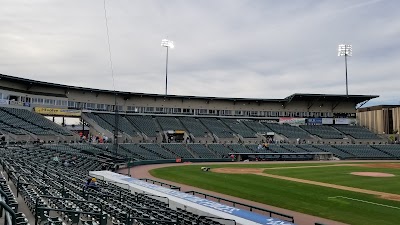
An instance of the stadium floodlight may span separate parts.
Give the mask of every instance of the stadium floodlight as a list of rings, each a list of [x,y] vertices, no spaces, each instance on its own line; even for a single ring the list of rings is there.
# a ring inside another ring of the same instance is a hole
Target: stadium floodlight
[[[352,56],[352,45],[342,44],[341,43],[338,47],[338,56],[344,56],[345,60],[345,67],[346,85],[346,95],[348,98],[348,82],[347,65],[347,58],[348,56]]]
[[[166,39],[162,39],[161,44],[161,46],[166,48],[167,52],[166,57],[166,68],[165,85],[165,95],[167,95],[168,81],[168,52],[169,48],[173,49],[174,48],[174,44],[173,41]]]

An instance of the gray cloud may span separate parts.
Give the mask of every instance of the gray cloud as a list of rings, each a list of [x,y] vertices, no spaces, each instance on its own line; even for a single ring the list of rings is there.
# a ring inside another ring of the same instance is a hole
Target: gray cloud
[[[161,39],[167,37],[175,42],[176,48],[170,51],[169,78],[169,94],[234,97],[281,98],[294,93],[345,93],[344,59],[336,55],[337,45],[341,43],[353,44],[354,56],[349,59],[349,88],[351,94],[378,94],[382,97],[370,103],[399,103],[398,95],[400,46],[398,39],[400,31],[400,17],[396,11],[400,4],[396,0],[355,1],[295,1],[287,2],[254,0],[198,1],[135,1],[127,0],[113,1],[107,0],[107,8],[117,90],[151,93],[163,93],[165,74],[165,49],[160,46]],[[103,2],[94,0],[82,1],[41,0],[33,2],[26,0],[3,0],[0,14],[0,73],[59,83],[106,89],[112,89],[103,6]]]

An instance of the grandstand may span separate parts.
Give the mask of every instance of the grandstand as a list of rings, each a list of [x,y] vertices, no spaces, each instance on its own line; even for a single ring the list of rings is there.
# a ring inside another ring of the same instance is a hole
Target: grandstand
[[[89,176],[89,172],[107,168],[111,170],[116,166],[179,162],[226,162],[234,160],[297,161],[315,160],[319,154],[334,155],[338,160],[359,159],[400,159],[400,145],[389,145],[386,139],[362,127],[355,125],[355,105],[377,96],[358,96],[295,94],[283,99],[253,99],[182,96],[166,96],[138,93],[118,93],[119,111],[117,115],[110,109],[116,108],[111,100],[114,94],[103,90],[66,86],[0,75],[0,91],[5,96],[10,96],[9,84],[13,82],[12,98],[17,100],[6,99],[0,107],[0,128],[2,139],[0,150],[0,161],[12,183],[5,185],[0,176],[1,189],[9,194],[9,205],[15,213],[20,225],[27,225],[29,216],[21,213],[18,206],[21,202],[16,201],[8,190],[17,186],[30,211],[35,212],[35,198],[39,201],[38,217],[42,224],[46,223],[57,225],[79,221],[85,225],[92,225],[89,220],[96,221],[98,225],[113,224],[121,225],[126,224],[126,218],[145,224],[177,224],[177,220],[183,220],[185,224],[224,224],[212,218],[199,220],[201,212],[182,207],[174,208],[157,197],[131,193],[124,187],[108,182],[98,182],[105,195],[100,195],[93,191],[82,191],[82,185]],[[78,117],[84,126],[90,127],[87,140],[44,117]],[[72,214],[58,214],[50,211],[59,208],[94,213],[90,218],[87,214],[77,217]],[[184,138],[170,141],[168,134],[179,131],[184,133]],[[99,214],[99,208],[93,204],[88,203],[88,199],[103,203],[105,214]],[[51,99],[62,104],[45,105],[43,99]],[[111,139],[106,143],[105,139],[94,139],[89,136],[107,136]],[[111,144],[117,123],[117,144]],[[21,96],[30,96],[30,102],[22,102],[29,101]],[[80,201],[65,200],[69,197]],[[268,147],[262,147],[262,143],[268,143]],[[36,85],[27,87],[28,82]],[[92,103],[95,97],[99,103]],[[232,155],[241,157],[231,159]],[[44,207],[52,209],[47,212]]]
[[[341,159],[348,159],[356,157],[352,154],[344,150],[339,149],[334,147],[335,146],[327,145],[315,145],[313,146],[323,151],[332,153],[333,154],[337,157]]]
[[[270,132],[274,132],[271,129],[259,122],[254,120],[243,120],[242,122],[248,127],[254,131],[255,132],[261,134],[266,134]]]
[[[162,144],[161,147],[176,155],[181,158],[194,158],[193,154],[191,154],[191,153],[184,145],[180,144]]]
[[[140,145],[134,144],[123,144],[119,146],[123,149],[125,149],[131,154],[130,157],[133,158],[141,160],[145,160],[143,159],[150,160],[163,159],[162,155],[142,147]]]
[[[204,159],[211,158],[219,158],[216,153],[213,153],[212,150],[208,149],[205,145],[201,144],[190,144],[187,146],[194,154],[194,155],[200,158],[206,158]]]
[[[318,148],[312,145],[298,145],[297,147],[302,149],[308,152],[321,152],[321,149]]]
[[[229,157],[229,153],[233,152],[232,151],[232,150],[225,146],[221,144],[208,144],[207,146],[210,150],[214,151],[217,156],[219,156],[219,158],[225,158]]]
[[[206,145],[202,144],[152,144],[147,143],[143,144],[120,144],[116,153],[112,144],[74,144],[44,145],[43,148],[57,152],[67,152],[72,153],[87,154],[99,157],[105,157],[112,158],[115,154],[126,159],[145,160],[155,160],[160,162],[182,158],[187,161],[201,159],[207,161],[207,159],[224,159],[229,157],[231,153],[246,153],[250,154],[257,153],[279,153],[288,154],[307,153],[330,152],[340,159],[396,159],[400,157],[400,145],[363,145],[355,144],[325,145],[321,144],[317,145],[301,144],[303,145],[281,144],[271,144],[268,149],[263,148],[259,149],[257,145],[251,144],[241,145],[243,144],[210,144]]]
[[[306,150],[300,147],[303,145],[282,145],[280,146],[288,150],[289,151],[297,153],[303,153],[308,151],[304,151]]]
[[[329,139],[339,139],[343,136],[351,138],[351,142],[366,144],[371,141],[385,142],[369,131],[347,126],[354,123],[356,114],[355,106],[359,103],[363,103],[379,96],[361,95],[348,95],[294,94],[282,99],[262,99],[185,96],[121,92],[116,93],[104,90],[77,87],[32,80],[0,74],[0,92],[3,97],[2,106],[7,109],[0,126],[5,132],[10,134],[14,140],[20,140],[19,136],[48,135],[63,137],[69,136],[67,130],[51,125],[47,122],[26,120],[34,117],[19,111],[14,113],[13,108],[24,109],[29,112],[33,111],[48,116],[68,117],[69,116],[81,118],[83,123],[89,126],[90,133],[104,134],[113,139],[115,122],[118,121],[119,142],[162,142],[168,139],[165,132],[173,130],[183,131],[188,135],[183,139],[192,142],[208,143],[213,142],[221,143],[238,141],[249,143],[264,141],[274,135],[276,140],[294,143],[298,138],[321,143]],[[117,108],[119,112],[117,118],[111,112]],[[17,131],[14,126],[23,127],[22,134]],[[313,126],[307,125],[305,121],[312,121]],[[16,123],[12,124],[4,120],[10,120]],[[13,118],[18,114],[22,118]],[[118,104],[115,107],[115,97]],[[325,126],[316,127],[316,124]],[[12,92],[8,87],[12,86]]]
[[[248,144],[244,146],[249,149],[249,152],[253,152],[258,153],[266,152],[266,149],[259,149],[259,145],[255,144]]]
[[[367,145],[338,145],[339,146],[334,146],[334,147],[350,154],[354,155],[355,158],[368,159],[389,159],[393,157],[382,151],[380,151]]]
[[[133,137],[138,136],[138,132],[134,126],[124,117],[122,116],[118,116],[118,123],[119,131],[123,132]],[[112,126],[112,130],[109,131],[111,131],[114,129],[115,125],[115,116],[111,114],[104,113],[100,113],[96,115]]]
[[[226,147],[227,147],[232,151],[230,152],[243,153],[251,153],[252,151],[251,149],[247,148],[243,145],[235,144],[227,144]]]
[[[288,138],[297,139],[295,138],[305,139],[309,139],[313,138],[310,136],[310,134],[296,126],[292,126],[287,124],[280,125],[282,124],[268,123],[264,123],[264,125],[268,127],[273,131],[278,134],[280,134]]]
[[[191,117],[180,117],[179,119],[188,132],[195,138],[205,137],[209,131],[202,125],[202,123],[195,118]]]
[[[214,134],[216,138],[231,138],[235,137],[233,135],[234,132],[231,130],[224,124],[219,120],[216,118],[199,118],[199,121],[209,130]]]
[[[335,126],[335,128],[345,134],[350,136],[355,139],[380,139],[377,135],[366,129],[358,126],[338,125]]]
[[[172,153],[161,147],[160,145],[156,144],[140,144],[140,147],[148,150],[149,151],[161,156],[162,158],[167,159],[174,159],[178,157],[175,153]]]
[[[156,117],[156,119],[159,123],[163,131],[174,130],[180,130],[185,131],[185,129],[181,123],[176,118],[172,117]]]
[[[291,151],[286,148],[282,147],[282,145],[270,145],[269,148],[269,150],[273,151],[271,152],[280,153],[294,153]]]
[[[85,115],[89,118],[91,119],[100,126],[105,129],[109,131],[110,132],[114,130],[114,127],[105,121],[100,117],[96,114],[92,113],[87,113],[83,114]]]
[[[169,204],[150,196],[132,192],[113,183],[105,182],[99,179],[98,184],[104,194],[98,195],[95,190],[87,189],[83,193],[81,187],[88,177],[88,171],[99,170],[103,162],[89,155],[79,154],[78,158],[74,159],[76,152],[65,149],[59,151],[59,158],[70,159],[75,166],[71,167],[60,167],[59,162],[53,160],[51,156],[54,154],[53,150],[38,147],[29,149],[16,147],[7,149],[1,149],[0,161],[12,182],[12,186],[18,186],[18,191],[30,211],[24,213],[35,214],[36,219],[41,223],[61,224],[70,223],[92,224],[94,222],[99,225],[108,223],[117,224],[145,224],[149,221],[153,221],[152,224],[181,224],[181,220],[185,225],[196,221],[200,224],[209,225],[221,225],[217,221],[206,218],[201,218],[192,212],[182,208],[172,209]],[[18,203],[9,186],[5,184],[6,180],[1,176],[1,187],[4,193],[8,193],[7,205],[11,208],[5,208],[9,214],[16,215],[16,222],[12,225],[27,225],[34,222],[27,219],[32,217],[21,212],[19,206],[22,202]],[[69,210],[69,213],[55,213],[63,210]],[[33,150],[37,154],[30,154]],[[100,202],[103,206],[100,211]],[[129,216],[125,213],[129,211]]]
[[[29,210],[33,211],[42,209],[35,208],[35,198],[40,200],[39,207],[46,208],[38,214],[38,220],[43,222],[51,219],[55,223],[84,221],[90,218],[86,214],[96,212],[96,206],[87,202],[87,197],[103,204],[106,213],[104,218],[93,217],[100,225],[103,219],[115,223],[125,223],[126,215],[122,210],[133,209],[130,214],[135,220],[143,222],[150,218],[153,224],[176,224],[177,218],[191,224],[225,224],[212,219],[202,219],[200,223],[192,223],[201,218],[192,211],[181,208],[177,209],[170,208],[168,204],[153,197],[129,192],[123,187],[108,182],[98,181],[104,195],[98,195],[95,191],[87,190],[83,192],[79,188],[88,176],[88,171],[99,170],[105,163],[109,163],[110,159],[106,157],[98,157],[109,152],[112,145],[108,144],[64,144],[58,145],[48,144],[29,148],[19,146],[0,149],[0,162],[9,174],[14,186],[20,182],[30,185],[19,185],[19,192],[24,198]],[[162,151],[174,153],[179,157],[216,158],[218,152],[223,152],[214,149],[225,149],[226,153],[234,149],[240,153],[245,153],[256,145],[246,145],[232,144],[225,146],[218,144],[211,144],[207,146],[200,144],[190,144],[186,146],[182,144],[121,144],[119,149],[131,154],[137,160],[155,160],[163,158],[158,152]],[[260,156],[258,160],[310,160],[309,156],[291,155],[272,155],[268,156]],[[286,145],[272,145],[273,152],[290,153],[288,149],[299,148],[301,146]],[[72,214],[54,214],[59,209],[64,209],[80,211],[81,216],[76,217]],[[27,224],[29,216],[17,211],[18,220]],[[60,166],[67,160],[74,166]],[[19,209],[15,202],[10,201],[9,205]],[[56,155],[61,161],[53,160]],[[50,179],[53,185],[47,185]],[[132,203],[127,206],[126,202]],[[151,211],[147,210],[151,206]],[[41,188],[44,184],[45,189]],[[64,179],[62,183],[60,178]],[[72,198],[77,200],[69,200]]]
[[[301,128],[311,134],[319,137],[323,139],[341,139],[345,138],[345,135],[337,130],[330,126],[326,126],[322,125],[323,126],[309,125],[300,125],[300,129]]]
[[[65,137],[71,137],[74,135],[72,133],[58,125],[50,121],[42,116],[32,112],[25,109],[12,108],[4,107],[0,107],[0,129],[4,132],[8,132],[14,135],[30,135],[30,138],[34,139],[43,138],[51,138],[55,139],[60,138],[65,139]]]
[[[373,145],[370,147],[372,147],[381,151],[389,155],[394,157],[396,159],[400,159],[400,149],[398,145]]]
[[[142,132],[144,134],[149,137],[156,137],[157,135],[161,130],[154,120],[151,116],[127,116],[126,118],[134,125],[139,128]]]
[[[232,131],[237,134],[244,138],[255,138],[257,137],[255,132],[249,128],[243,123],[239,120],[231,119],[221,119],[221,121],[227,125]]]
[[[80,109],[80,117],[84,124],[89,126],[91,135],[105,135],[112,139],[117,120],[120,146],[115,152],[114,146],[104,144],[98,147],[79,145],[69,145],[69,149],[76,149],[92,154],[115,155],[142,160],[162,160],[180,158],[224,158],[231,152],[243,153],[264,152],[264,149],[258,149],[258,143],[271,142],[269,151],[276,153],[293,153],[325,151],[331,151],[338,157],[343,159],[354,158],[367,158],[373,155],[383,158],[395,156],[375,147],[362,147],[367,153],[346,146],[346,144],[357,144],[361,146],[368,146],[376,144],[386,144],[386,140],[362,127],[354,126],[355,104],[378,96],[353,95],[349,96],[334,95],[295,94],[283,99],[263,99],[217,98],[185,96],[168,96],[167,101],[163,96],[138,93],[119,93],[117,101],[126,100],[125,106],[118,106],[118,117],[105,109],[115,108],[107,99],[113,94],[106,91],[53,84],[30,80],[4,75],[0,75],[0,90],[4,96],[9,96],[9,91],[4,88],[6,84],[14,83],[13,99],[17,96],[16,91],[25,94],[24,89],[28,84],[35,84],[30,91],[38,96],[20,105],[9,99],[0,109],[0,130],[10,143],[21,142],[25,143],[37,139],[52,138],[52,142],[65,144],[66,140],[76,142],[82,142],[78,136],[38,114],[54,117],[57,113],[61,116],[77,116],[71,110]],[[40,103],[46,101],[39,99],[40,93],[47,93],[42,99],[59,98],[64,109],[52,108]],[[104,97],[102,105],[93,104],[88,107],[87,101],[93,97],[82,92],[101,93]],[[187,134],[181,139],[175,139],[168,145],[171,140],[166,133],[171,131],[179,131]],[[57,94],[52,90],[57,89],[69,89],[64,95]],[[192,107],[192,103],[195,108],[199,106],[213,108],[205,110],[200,109],[186,110]],[[325,106],[333,102],[337,104],[335,108]],[[227,110],[231,105],[236,106],[235,110]],[[21,102],[30,98],[15,98]],[[130,103],[132,99],[136,99],[135,106]],[[161,110],[159,104],[163,104],[165,109]],[[169,115],[159,115],[166,111]],[[321,107],[313,108],[316,103]],[[74,101],[68,99],[74,95]],[[237,105],[238,102],[248,103]],[[307,116],[314,117],[307,120]]]

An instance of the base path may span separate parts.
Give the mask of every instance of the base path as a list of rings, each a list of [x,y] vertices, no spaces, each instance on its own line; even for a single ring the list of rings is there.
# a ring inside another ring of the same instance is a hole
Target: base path
[[[202,189],[162,179],[153,177],[149,172],[151,169],[173,166],[183,166],[189,164],[166,164],[148,165],[138,166],[130,169],[130,176],[137,178],[148,178],[153,179],[181,187],[181,191],[196,191],[201,192],[212,195],[217,196],[242,203],[274,211],[293,216],[295,221],[295,224],[300,225],[314,225],[315,223],[319,223],[329,225],[347,225],[344,223],[330,220],[289,210],[252,201],[223,194]],[[199,165],[224,164],[222,163],[197,163],[194,165]],[[124,174],[128,174],[128,169],[121,169],[119,172]],[[243,164],[241,161],[237,164]],[[270,164],[274,162],[266,162]],[[256,162],[259,163],[266,163],[264,162]],[[315,163],[321,163],[320,161]],[[232,164],[231,162],[227,164]]]

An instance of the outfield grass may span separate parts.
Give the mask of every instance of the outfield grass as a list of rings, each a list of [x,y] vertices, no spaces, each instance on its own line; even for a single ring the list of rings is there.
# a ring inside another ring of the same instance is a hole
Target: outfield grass
[[[208,172],[202,172],[199,165],[191,165],[189,166],[171,167],[156,169],[149,172],[156,177],[213,191],[275,206],[334,220],[356,225],[374,224],[399,225],[398,216],[400,212],[400,202],[381,199],[371,195],[364,194],[317,186],[255,175],[239,174],[223,174]],[[224,167],[241,167],[262,168],[283,167],[319,165],[316,164],[232,164],[230,165],[212,165],[211,168]],[[396,207],[397,209],[340,198],[330,198],[328,197],[342,196],[376,203]],[[291,169],[270,170],[276,172],[289,171],[296,171]],[[326,167],[336,169],[341,167]]]

